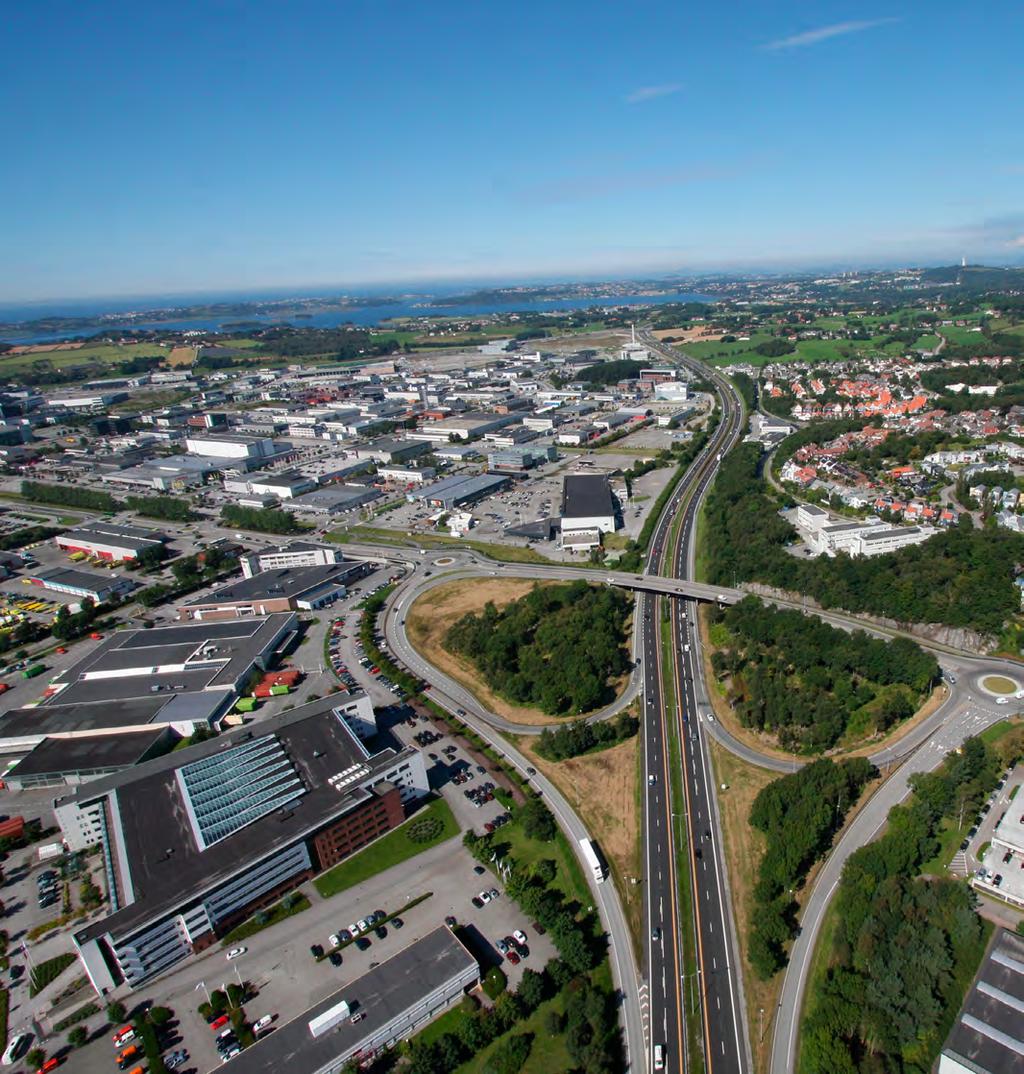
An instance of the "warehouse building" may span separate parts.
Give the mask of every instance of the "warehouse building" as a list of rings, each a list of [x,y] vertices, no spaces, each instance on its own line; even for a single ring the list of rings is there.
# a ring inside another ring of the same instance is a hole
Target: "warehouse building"
[[[379,498],[382,494],[372,487],[358,484],[331,484],[282,502],[283,509],[299,513],[323,516],[330,516],[357,509]]]
[[[617,526],[618,515],[616,504],[607,476],[595,474],[567,475],[563,478],[563,489],[561,511],[561,527],[563,536],[574,531],[596,530],[602,533],[613,533]]]
[[[481,978],[479,962],[445,925],[434,930],[315,1005],[233,1059],[235,1074],[277,1074],[287,1068],[309,1074],[338,1074],[350,1059],[362,1063],[416,1031],[459,1000]],[[362,1017],[352,1020],[357,1011]]]
[[[293,470],[276,473],[254,472],[239,476],[225,476],[223,484],[225,492],[231,493],[241,496],[274,496],[281,500],[290,499],[317,488],[317,482],[309,477]]]
[[[79,552],[105,560],[118,561],[136,559],[141,552],[163,545],[168,539],[164,533],[154,530],[97,521],[71,529],[53,539],[55,544],[68,554]]]
[[[96,604],[103,603],[112,597],[124,595],[139,587],[132,579],[114,574],[67,568],[50,568],[35,574],[26,575],[27,580],[32,584],[48,590],[82,599],[89,598]]]
[[[407,462],[430,451],[430,444],[415,439],[383,437],[355,447],[354,452],[357,458],[382,464],[398,464]]]
[[[468,411],[461,415],[426,424],[410,432],[409,436],[414,439],[442,443],[446,443],[451,438],[464,441],[481,437],[485,434],[520,421],[518,416],[513,414],[499,414],[481,411]]]
[[[471,476],[457,475],[437,482],[406,494],[406,498],[411,502],[422,501],[436,507],[451,510],[461,506],[467,506],[509,487],[511,483],[509,476],[494,474],[480,474]]]
[[[110,635],[82,659],[54,677],[47,687],[47,697],[36,707],[10,710],[0,716],[0,751],[26,752],[48,737],[72,738],[147,730],[164,723],[183,736],[191,735],[197,728],[213,728],[232,705],[255,671],[266,671],[295,636],[297,620],[293,612],[217,623],[193,623],[151,629],[120,631]]]
[[[99,843],[107,875],[108,913],[72,934],[85,972],[101,996],[124,984],[134,989],[210,946],[253,913],[275,903],[282,895],[403,823],[407,808],[429,791],[421,752],[412,748],[370,754],[327,698],[82,786],[75,793],[56,800],[53,810],[71,851]]]
[[[1024,1065],[1024,938],[999,927],[995,933],[990,947],[939,1058],[938,1074],[1006,1074],[1011,1071],[1019,1071]]]
[[[178,606],[178,615],[181,620],[211,621],[267,615],[280,612],[313,610],[329,606],[346,595],[348,585],[370,573],[373,567],[366,561],[352,561],[305,567],[286,567],[264,571],[218,588],[207,595]]]
[[[504,470],[521,471],[530,469],[534,467],[557,459],[557,449],[552,445],[542,446],[516,447],[490,452],[487,457],[487,463],[489,471],[500,471]]]

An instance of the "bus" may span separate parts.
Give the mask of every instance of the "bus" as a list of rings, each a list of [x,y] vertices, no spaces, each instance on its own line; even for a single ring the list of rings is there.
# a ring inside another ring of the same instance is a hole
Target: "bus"
[[[593,840],[584,838],[579,841],[582,856],[588,868],[597,882],[603,882],[607,875],[603,860],[598,854]]]

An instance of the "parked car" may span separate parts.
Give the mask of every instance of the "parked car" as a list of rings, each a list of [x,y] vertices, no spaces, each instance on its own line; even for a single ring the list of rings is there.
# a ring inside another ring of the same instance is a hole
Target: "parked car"
[[[247,952],[247,946],[239,946],[231,949],[227,952],[225,957],[229,961],[236,959]]]

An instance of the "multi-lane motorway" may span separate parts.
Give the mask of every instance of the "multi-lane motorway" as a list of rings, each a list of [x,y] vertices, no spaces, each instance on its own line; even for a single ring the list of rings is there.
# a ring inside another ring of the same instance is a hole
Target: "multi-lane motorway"
[[[740,437],[743,406],[730,382],[700,366],[699,374],[713,379],[723,409],[712,441],[679,483],[656,528],[644,577],[574,569],[572,575],[637,589],[638,629],[633,640],[636,669],[626,696],[603,717],[640,693],[644,728],[644,871],[646,923],[642,969],[636,967],[622,909],[612,884],[601,885],[595,896],[611,940],[614,977],[624,997],[623,1014],[631,1070],[658,1068],[673,1071],[745,1072],[751,1068],[740,967],[723,856],[708,741],[711,736],[745,759],[777,770],[791,770],[792,762],[758,753],[731,737],[710,715],[693,597],[707,599],[711,588],[694,584],[695,524],[702,499],[717,471],[720,458]],[[909,772],[932,767],[962,738],[1003,715],[979,686],[984,673],[1006,671],[1005,662],[972,657],[945,646],[934,646],[952,684],[947,702],[906,736],[871,759],[881,766],[907,761],[855,820],[827,861],[804,913],[803,930],[794,946],[776,1022],[772,1060],[773,1074],[792,1071],[799,1006],[814,936],[847,854],[875,834],[891,804],[905,794]],[[403,608],[425,589],[461,575],[498,574],[506,569],[462,551],[430,554],[423,560],[444,573],[429,579],[416,570],[393,596],[385,612],[385,635],[396,656],[433,685],[434,698],[460,715],[499,746],[512,763],[525,770],[526,760],[495,732],[504,729],[528,734],[533,728],[507,728],[466,689],[425,663],[405,637]],[[558,790],[539,774],[531,777],[573,838],[587,833]],[[565,576],[564,568],[517,564],[508,574],[542,577]],[[687,1012],[700,1023],[701,1052],[687,1054]],[[873,629],[852,617],[813,610],[842,626]],[[666,606],[671,643],[662,654],[662,605]],[[729,589],[722,594],[730,602],[742,594]],[[643,342],[658,352],[659,344],[646,335]],[[695,963],[683,956],[690,943]]]
[[[701,1070],[740,1074],[749,1067],[739,969],[715,807],[714,789],[699,698],[704,696],[694,604],[673,599],[667,608],[670,639],[667,655],[661,645],[662,604],[666,597],[644,597],[643,628],[645,663],[645,852],[647,864],[648,969],[648,1042],[652,1055],[660,1044],[665,1070]],[[703,496],[715,474],[720,455],[732,447],[741,429],[742,404],[727,381],[717,382],[722,406],[721,422],[706,452],[695,462],[654,531],[647,572],[692,579],[694,525]],[[703,1047],[701,1055],[686,1054],[686,1007],[698,1015]],[[695,957],[690,970],[684,959],[684,950],[691,939]],[[685,901],[692,907],[692,917],[679,911]],[[684,900],[680,885],[687,885],[689,900]],[[673,738],[678,751],[669,750]]]

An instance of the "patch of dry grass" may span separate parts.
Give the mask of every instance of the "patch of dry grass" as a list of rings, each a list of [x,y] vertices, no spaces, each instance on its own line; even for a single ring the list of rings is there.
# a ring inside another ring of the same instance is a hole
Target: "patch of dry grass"
[[[520,735],[515,744],[546,777],[552,781],[579,815],[601,848],[610,866],[621,897],[638,955],[642,954],[639,947],[643,926],[643,887],[629,879],[639,877],[641,870],[641,822],[639,812],[639,735],[611,748],[558,762],[547,761],[536,754],[534,738]]]
[[[197,348],[194,346],[186,346],[182,345],[173,347],[168,356],[167,360],[167,364],[172,367],[181,367],[190,366],[194,363],[197,353]]]

